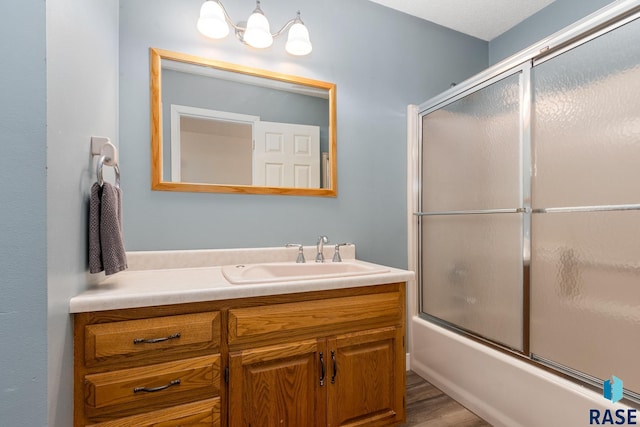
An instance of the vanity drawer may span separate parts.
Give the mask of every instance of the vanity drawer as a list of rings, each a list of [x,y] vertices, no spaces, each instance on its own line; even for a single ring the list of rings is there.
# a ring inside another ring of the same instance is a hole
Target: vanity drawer
[[[176,406],[165,409],[106,422],[91,425],[86,427],[220,427],[220,398],[216,398],[198,402]]]
[[[300,336],[308,332],[315,334],[334,329],[337,325],[356,325],[360,327],[378,324],[382,322],[402,322],[403,295],[399,292],[386,292],[382,293],[289,303],[275,304],[229,310],[228,337],[230,344],[240,343],[257,339],[267,339],[285,337],[296,335]]]
[[[167,353],[194,350],[210,349],[212,353],[219,351],[220,339],[220,312],[207,312],[201,313],[105,323],[85,325],[85,362],[87,366],[111,359],[115,360],[138,355],[146,355],[150,352],[162,352]]]
[[[89,409],[101,409],[134,403],[136,407],[143,408],[147,405],[157,405],[163,402],[174,402],[182,397],[196,396],[200,398],[213,397],[220,395],[220,355],[215,355],[181,360],[137,368],[133,368],[87,375],[84,378],[84,404]]]

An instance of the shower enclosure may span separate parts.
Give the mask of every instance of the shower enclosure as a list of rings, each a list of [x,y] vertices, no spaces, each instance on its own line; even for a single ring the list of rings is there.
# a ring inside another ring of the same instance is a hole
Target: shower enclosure
[[[637,366],[640,345],[640,121],[640,5],[627,1],[626,6],[557,36],[547,47],[483,74],[420,106],[420,210],[414,214],[418,224],[419,316],[523,358],[527,358],[598,387],[613,374],[624,381],[625,397],[638,401],[640,397],[640,370]]]

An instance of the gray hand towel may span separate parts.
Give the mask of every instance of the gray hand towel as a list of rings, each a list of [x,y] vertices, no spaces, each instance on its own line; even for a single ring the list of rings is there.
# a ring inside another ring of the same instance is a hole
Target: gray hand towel
[[[98,273],[104,270],[100,244],[100,212],[101,208],[100,204],[101,188],[98,183],[94,183],[91,189],[89,204],[89,267],[90,273]]]
[[[97,183],[92,185],[89,207],[89,267],[91,273],[97,273],[104,270],[106,275],[114,274],[127,268],[126,252],[124,247],[122,229],[122,216],[121,189],[105,182],[102,187]]]

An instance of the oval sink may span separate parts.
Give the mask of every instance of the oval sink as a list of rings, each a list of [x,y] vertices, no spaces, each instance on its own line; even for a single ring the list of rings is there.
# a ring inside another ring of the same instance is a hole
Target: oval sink
[[[387,267],[356,261],[345,261],[336,263],[329,262],[321,263],[295,263],[291,262],[273,263],[228,265],[222,267],[222,274],[231,284],[249,284],[304,280],[325,278],[346,277],[383,273],[389,271]]]

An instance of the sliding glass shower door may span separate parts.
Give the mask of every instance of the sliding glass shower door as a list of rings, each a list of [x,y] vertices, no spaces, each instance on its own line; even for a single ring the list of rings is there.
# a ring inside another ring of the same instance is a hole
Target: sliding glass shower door
[[[526,62],[464,86],[460,92],[436,100],[422,111],[420,212],[415,213],[419,218],[419,268],[421,316],[492,342],[597,386],[613,375],[623,380],[627,396],[640,400],[640,370],[637,363],[640,352],[640,130],[640,13],[637,9],[598,25],[576,37],[565,40],[549,52],[536,53]]]
[[[522,230],[521,149],[520,92],[522,72],[517,72],[492,82],[481,89],[460,97],[424,116],[423,125],[421,235],[422,308],[424,313],[515,349],[522,350],[522,297]]]
[[[533,102],[532,136],[535,171],[532,182],[533,190],[531,321],[531,351],[534,357],[600,379],[606,379],[613,375],[623,379],[626,389],[640,391],[640,370],[638,366],[640,346],[640,21],[636,20],[586,43],[534,66],[532,74]]]

